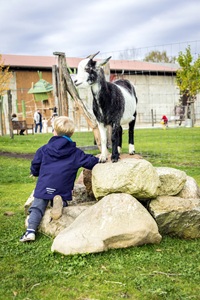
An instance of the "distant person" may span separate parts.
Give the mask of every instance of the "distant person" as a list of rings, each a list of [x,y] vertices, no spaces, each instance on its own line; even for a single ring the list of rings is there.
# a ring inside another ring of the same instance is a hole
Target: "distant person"
[[[52,129],[52,133],[54,129],[54,121],[57,116],[58,118],[58,114],[54,112],[51,118],[50,119]]]
[[[11,117],[11,121],[14,122],[18,122],[19,121],[17,116],[14,112]],[[19,124],[21,123],[18,123],[21,128],[20,127],[20,135],[24,135],[24,131],[27,129],[22,128],[23,127]]]
[[[176,115],[179,119],[179,126],[181,126],[182,122],[183,120],[184,122],[184,119],[185,111],[183,106],[179,104],[180,105],[176,105],[174,110],[175,112],[175,117]]]
[[[72,193],[78,169],[82,167],[90,170],[99,162],[98,158],[90,154],[86,154],[80,149],[76,147],[76,143],[71,140],[71,136],[73,135],[75,128],[74,122],[66,116],[60,116],[55,119],[53,136],[46,145],[43,146],[38,149],[31,163],[31,174],[36,177],[39,177],[34,191],[34,199],[29,211],[30,212],[27,230],[20,240],[21,242],[34,241],[35,239],[35,233],[43,217],[43,216],[50,200],[53,205],[51,212],[51,218],[57,220],[62,214],[62,208],[68,206],[67,201],[72,201]]]
[[[43,126],[42,127],[43,129],[43,133],[48,133],[48,120],[44,118],[43,118],[42,122]]]
[[[35,131],[36,134],[38,130],[38,126],[39,128],[39,132],[42,133],[42,116],[39,109],[37,109],[37,110],[34,114]]]
[[[166,115],[163,115],[161,119],[161,121],[164,126],[164,128],[168,127],[168,117],[167,119]]]

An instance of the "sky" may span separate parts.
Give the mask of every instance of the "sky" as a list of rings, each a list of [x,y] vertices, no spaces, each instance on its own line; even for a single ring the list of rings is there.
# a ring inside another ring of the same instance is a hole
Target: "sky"
[[[190,45],[194,54],[198,55],[200,51],[200,0],[194,0],[95,0],[56,0],[0,0],[0,35],[1,39],[0,48],[0,54],[34,55],[39,56],[52,56],[55,51],[65,52],[66,57],[78,57],[83,58],[89,55],[100,51],[100,56],[107,57],[111,55],[113,59],[121,59],[124,55],[127,60],[131,55],[131,59],[143,59],[145,55],[154,50],[162,51],[166,51],[169,56],[173,56],[184,50]]]

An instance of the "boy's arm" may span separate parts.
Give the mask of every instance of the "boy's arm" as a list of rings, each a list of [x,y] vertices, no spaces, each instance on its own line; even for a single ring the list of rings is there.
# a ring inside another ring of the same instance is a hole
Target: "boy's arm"
[[[96,157],[90,154],[85,154],[81,149],[80,152],[80,167],[81,167],[91,170],[98,162],[99,164],[99,158]]]
[[[31,163],[31,168],[30,166],[31,174],[32,175],[38,177],[39,175],[40,168],[42,160],[42,152],[39,148],[36,152],[36,153]]]

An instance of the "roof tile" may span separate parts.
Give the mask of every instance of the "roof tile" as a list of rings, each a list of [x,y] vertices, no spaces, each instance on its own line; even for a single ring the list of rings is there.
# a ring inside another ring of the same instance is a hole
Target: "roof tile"
[[[15,67],[44,68],[51,68],[52,66],[57,64],[57,56],[34,56],[20,55],[2,54],[2,58],[5,66]],[[178,65],[170,64],[162,64],[142,61],[128,60],[110,60],[110,69],[113,70],[139,71],[172,72],[176,72],[178,68]],[[67,65],[71,68],[77,68],[79,63],[83,58],[66,57]]]

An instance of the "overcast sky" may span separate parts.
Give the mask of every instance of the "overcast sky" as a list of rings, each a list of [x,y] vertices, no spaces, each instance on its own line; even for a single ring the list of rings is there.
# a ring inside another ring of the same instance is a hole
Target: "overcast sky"
[[[56,51],[65,52],[66,56],[77,57],[85,57],[90,54],[100,51],[103,57],[112,55],[113,59],[118,59],[121,51],[121,53],[128,49],[134,49],[135,59],[140,59],[146,53],[148,53],[156,48],[160,51],[166,50],[169,56],[176,55],[176,51],[184,51],[188,44],[191,44],[194,53],[200,53],[200,0],[84,0],[6,0],[0,0],[0,54],[7,54],[40,55],[51,56]]]

